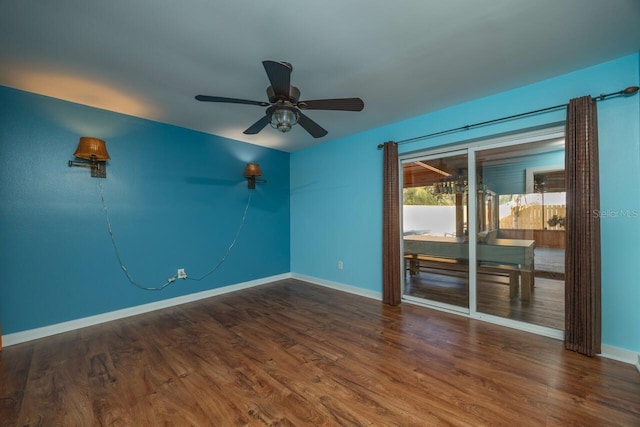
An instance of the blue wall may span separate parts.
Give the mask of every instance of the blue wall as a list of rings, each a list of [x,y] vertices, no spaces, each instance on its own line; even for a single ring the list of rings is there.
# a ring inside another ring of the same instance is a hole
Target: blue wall
[[[617,91],[631,85],[639,85],[640,54],[634,54],[626,57],[510,91],[487,97],[293,153],[291,157],[291,272],[371,290],[381,292],[382,152],[376,149],[377,144],[390,140],[399,140],[568,102],[572,98],[590,94],[595,95]],[[603,343],[638,352],[640,348],[640,275],[640,217],[602,217]],[[601,207],[603,211],[640,211],[640,95],[631,97],[611,99],[598,104],[599,112]],[[564,121],[564,110],[483,127],[400,146],[402,153]],[[337,268],[337,260],[344,261],[344,271]]]
[[[292,272],[322,279],[355,286],[369,290],[380,291],[382,218],[380,213],[382,180],[381,173],[381,154],[374,147],[380,140],[374,137],[359,136],[330,142],[292,154],[291,173],[291,232]],[[343,270],[338,270],[338,261],[343,261]]]
[[[187,294],[290,272],[289,154],[180,128],[62,101],[0,86],[0,272],[0,312],[3,335]],[[178,280],[163,291],[151,292],[138,289],[128,282],[115,257],[100,200],[98,182],[102,183],[114,233],[124,263],[134,278],[145,286],[158,287],[182,267],[194,278],[212,269],[225,253],[239,226],[249,193],[243,174],[245,163],[257,160],[268,183],[255,189],[244,228],[228,259],[218,270],[200,282]],[[110,156],[106,180],[91,178],[88,169],[67,167],[81,135],[105,138]]]

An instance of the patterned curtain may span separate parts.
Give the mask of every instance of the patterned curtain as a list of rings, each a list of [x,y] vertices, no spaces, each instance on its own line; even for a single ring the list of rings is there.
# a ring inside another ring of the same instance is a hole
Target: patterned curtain
[[[400,214],[399,195],[399,168],[397,143],[393,142],[386,142],[383,147],[384,153],[383,209],[383,303],[391,305],[398,305],[401,301],[401,266],[399,218]]]
[[[570,100],[567,111],[565,154],[565,175],[567,187],[567,215],[565,223],[567,240],[565,260],[565,348],[589,356],[593,356],[601,352],[601,276],[600,253],[600,220],[596,213],[599,209],[598,136],[596,102],[589,96]]]

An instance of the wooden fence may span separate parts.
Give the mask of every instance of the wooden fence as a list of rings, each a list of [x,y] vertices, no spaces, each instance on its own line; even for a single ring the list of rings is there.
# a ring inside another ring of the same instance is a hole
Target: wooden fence
[[[530,205],[512,208],[511,214],[500,219],[500,229],[525,229],[538,230],[542,229],[553,230],[564,230],[564,226],[557,224],[554,227],[547,222],[555,216],[563,221],[566,217],[566,205],[545,205],[544,207],[540,205]]]

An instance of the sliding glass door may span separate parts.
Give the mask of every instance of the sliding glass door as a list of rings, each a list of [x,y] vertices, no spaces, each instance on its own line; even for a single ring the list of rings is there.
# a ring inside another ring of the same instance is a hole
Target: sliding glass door
[[[564,139],[543,140],[510,146],[475,151],[475,167],[478,180],[476,195],[477,219],[476,308],[478,312],[556,329],[564,329],[564,267],[566,198],[564,178]]]
[[[403,163],[403,236],[405,269],[404,298],[424,300],[436,305],[453,310],[468,312],[469,302],[469,292],[468,205],[466,173],[467,167],[467,154],[463,151],[416,159]]]
[[[564,327],[564,260],[565,236],[564,225],[566,209],[564,178],[564,138],[562,129],[557,128],[496,140],[480,141],[455,151],[439,152],[434,150],[402,158],[402,241],[404,265],[403,298],[410,301],[544,334],[559,337]]]

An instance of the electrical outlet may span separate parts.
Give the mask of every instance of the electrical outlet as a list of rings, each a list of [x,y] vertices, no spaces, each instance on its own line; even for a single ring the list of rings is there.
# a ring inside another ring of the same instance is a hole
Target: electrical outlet
[[[338,261],[338,268],[339,270],[343,270],[344,264],[343,266],[343,261]]]
[[[181,279],[186,279],[187,277],[187,275],[185,269],[181,268],[177,270],[177,277]]]

